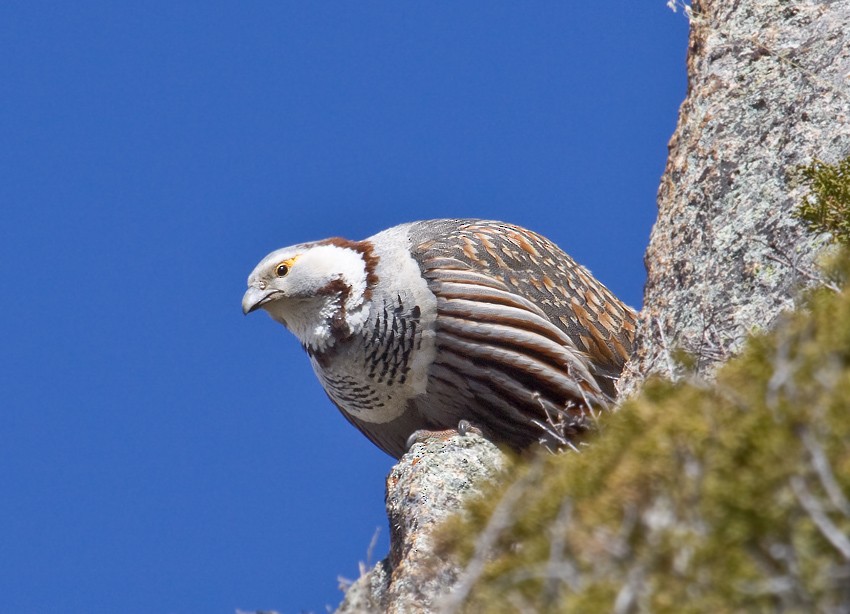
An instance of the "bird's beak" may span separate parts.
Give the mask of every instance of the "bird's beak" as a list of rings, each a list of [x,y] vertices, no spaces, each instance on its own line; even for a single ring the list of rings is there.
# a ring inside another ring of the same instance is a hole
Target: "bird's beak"
[[[252,285],[248,287],[248,289],[244,295],[242,301],[242,306],[243,314],[247,315],[261,307],[266,302],[271,298],[268,292]]]

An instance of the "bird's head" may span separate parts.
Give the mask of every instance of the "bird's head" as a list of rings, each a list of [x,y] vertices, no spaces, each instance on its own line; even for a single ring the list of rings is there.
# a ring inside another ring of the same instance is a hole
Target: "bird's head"
[[[267,311],[271,317],[288,328],[308,350],[320,352],[360,329],[368,316],[368,299],[370,295],[370,284],[374,283],[374,259],[368,242],[351,242],[340,239],[330,239],[321,242],[301,244],[276,250],[262,259],[249,276],[248,287],[242,302],[243,313],[247,314],[261,308]]]

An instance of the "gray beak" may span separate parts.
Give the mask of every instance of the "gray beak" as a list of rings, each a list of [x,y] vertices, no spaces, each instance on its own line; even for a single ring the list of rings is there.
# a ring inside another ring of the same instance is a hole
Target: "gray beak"
[[[254,286],[250,286],[242,298],[242,306],[243,314],[246,315],[260,308],[260,307],[272,297],[267,292]]]

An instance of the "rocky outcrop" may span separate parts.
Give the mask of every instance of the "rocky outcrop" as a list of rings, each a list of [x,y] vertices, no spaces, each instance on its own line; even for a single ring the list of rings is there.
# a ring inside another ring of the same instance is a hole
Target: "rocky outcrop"
[[[479,487],[498,476],[505,466],[505,457],[494,445],[475,433],[446,437],[437,435],[414,445],[392,469],[387,479],[386,494],[391,546],[389,555],[357,580],[349,589],[337,612],[347,614],[370,612],[385,612],[394,614],[437,611],[440,598],[453,587],[461,571],[456,561],[435,555],[433,531],[447,517],[462,509],[463,503],[470,495],[479,492]]]
[[[636,359],[631,364],[620,388],[631,392],[648,373],[676,376],[674,352],[681,349],[696,358],[698,372],[706,374],[734,353],[750,330],[771,326],[779,313],[791,306],[799,288],[817,274],[812,264],[824,242],[808,234],[790,214],[803,195],[789,180],[789,171],[816,158],[833,163],[850,152],[850,1],[788,0],[701,0],[693,2],[688,59],[688,94],[680,112],[658,198],[659,213],[645,258],[648,274]]]

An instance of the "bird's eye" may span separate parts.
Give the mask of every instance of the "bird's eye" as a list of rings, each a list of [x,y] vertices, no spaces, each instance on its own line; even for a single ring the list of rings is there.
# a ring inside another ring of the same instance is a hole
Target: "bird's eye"
[[[279,264],[276,270],[276,273],[278,277],[282,277],[286,275],[289,271],[289,267],[285,264]]]

